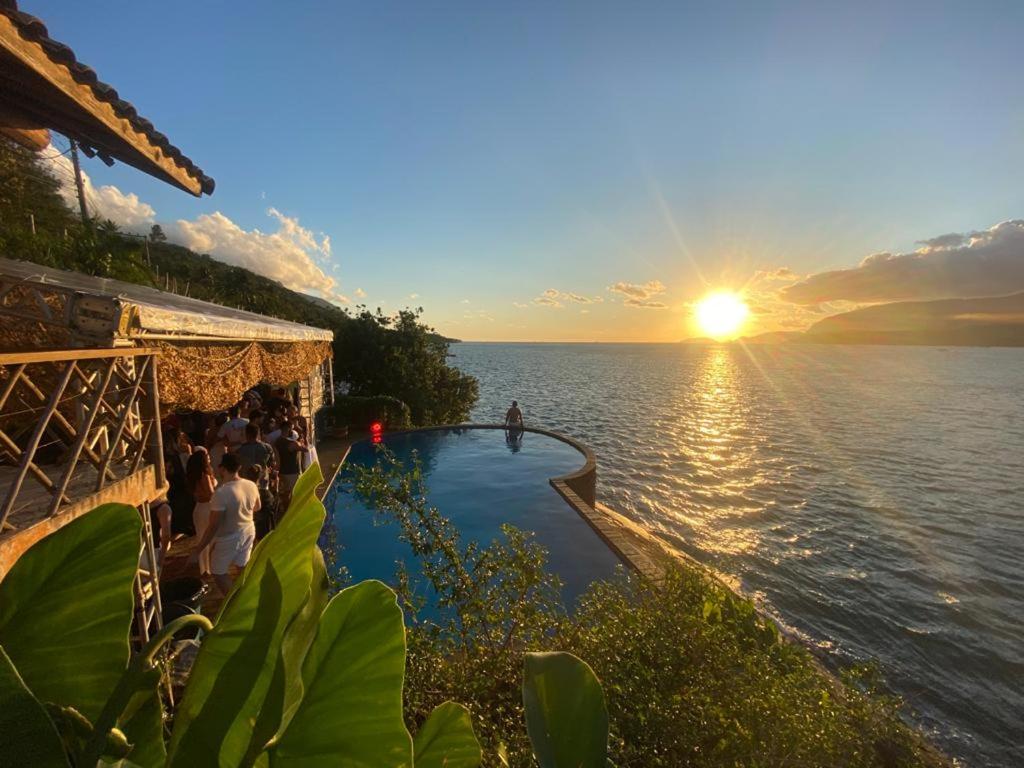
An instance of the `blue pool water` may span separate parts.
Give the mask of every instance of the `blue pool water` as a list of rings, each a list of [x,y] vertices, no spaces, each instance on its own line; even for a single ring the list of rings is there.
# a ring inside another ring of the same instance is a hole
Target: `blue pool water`
[[[403,433],[384,437],[384,445],[409,467],[416,451],[423,467],[429,502],[458,527],[464,543],[475,541],[486,544],[501,536],[500,526],[505,523],[536,533],[536,539],[548,552],[548,569],[563,580],[562,598],[569,607],[594,579],[611,577],[620,561],[589,526],[552,488],[548,479],[578,470],[586,460],[575,448],[554,438],[526,431],[517,443],[509,444],[502,429],[452,429]],[[398,526],[392,522],[385,522],[350,491],[344,467],[326,500],[329,530],[333,525],[333,536],[325,537],[326,545],[337,549],[336,561],[347,569],[353,581],[373,578],[392,583],[397,561],[405,561],[411,575],[419,572],[408,546],[398,539]],[[376,448],[367,440],[353,445],[345,465],[371,466],[377,461]]]

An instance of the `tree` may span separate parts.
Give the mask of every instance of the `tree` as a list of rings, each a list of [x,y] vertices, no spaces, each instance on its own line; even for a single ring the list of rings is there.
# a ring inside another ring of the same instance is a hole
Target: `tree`
[[[419,425],[465,422],[478,398],[478,384],[474,378],[449,365],[447,361],[449,341],[420,321],[420,310],[403,310],[393,317],[363,308],[347,322],[335,328],[335,377],[348,382],[353,395],[385,395],[397,398],[409,406],[413,423]]]
[[[168,239],[159,224],[154,224],[151,229],[149,236],[149,240],[154,243],[159,242],[164,242]]]

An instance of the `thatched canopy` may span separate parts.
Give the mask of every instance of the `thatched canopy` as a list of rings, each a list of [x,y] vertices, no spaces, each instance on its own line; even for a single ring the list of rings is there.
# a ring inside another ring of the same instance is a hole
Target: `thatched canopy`
[[[0,0],[0,132],[27,147],[38,150],[49,145],[49,130],[55,130],[78,142],[86,154],[97,155],[109,163],[116,159],[195,195],[212,194],[215,182],[177,148],[112,87],[100,80],[92,69],[78,62],[71,48],[50,38],[46,27],[40,20],[19,10],[15,0]]]

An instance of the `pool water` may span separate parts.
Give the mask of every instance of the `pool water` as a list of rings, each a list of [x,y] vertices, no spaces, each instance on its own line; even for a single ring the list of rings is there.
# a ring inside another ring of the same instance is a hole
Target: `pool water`
[[[406,466],[412,466],[414,451],[421,461],[429,503],[458,527],[463,545],[474,540],[484,545],[502,537],[500,526],[505,523],[536,533],[536,541],[548,551],[548,569],[563,580],[562,599],[569,608],[593,580],[611,577],[621,561],[551,486],[548,480],[578,470],[586,460],[577,449],[555,438],[527,431],[511,443],[503,430],[478,428],[417,431],[385,436],[382,443]],[[411,576],[420,572],[409,546],[400,540],[398,524],[384,520],[351,491],[350,476],[343,468],[325,501],[328,513],[326,530],[334,534],[322,537],[322,545],[335,549],[335,562],[346,569],[353,582],[374,578],[393,584],[397,561],[405,562]],[[377,460],[377,448],[369,440],[353,444],[345,465],[372,466]],[[419,593],[428,598],[427,613],[431,612],[429,597],[420,585]]]

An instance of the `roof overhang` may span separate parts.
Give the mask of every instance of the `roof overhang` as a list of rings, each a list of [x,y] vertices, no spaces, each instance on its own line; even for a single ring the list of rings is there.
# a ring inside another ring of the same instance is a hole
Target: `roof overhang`
[[[101,346],[150,343],[155,341],[188,342],[330,342],[333,338],[332,331],[283,320],[115,280],[59,270],[31,263],[0,258],[0,323],[14,328],[18,322],[31,325],[41,324],[64,332],[75,345]]]
[[[87,154],[96,154],[109,163],[116,159],[197,196],[213,193],[214,182],[149,122],[140,116],[130,103],[121,99],[115,89],[100,81],[92,69],[79,63],[70,48],[50,38],[44,24],[34,17],[19,11],[14,0],[0,0],[0,132],[29,148],[40,149],[48,144],[48,130],[55,130],[78,142]]]

